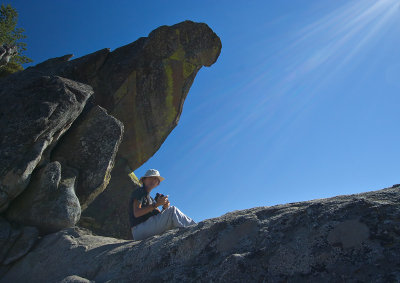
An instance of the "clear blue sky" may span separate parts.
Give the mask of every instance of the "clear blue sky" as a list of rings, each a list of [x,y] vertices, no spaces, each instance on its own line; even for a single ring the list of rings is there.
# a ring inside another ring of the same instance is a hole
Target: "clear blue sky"
[[[26,53],[36,64],[46,59],[72,53],[76,58],[106,47],[113,49],[136,40],[161,25],[171,25],[187,19],[206,23],[220,36],[223,46],[219,60],[211,67],[202,69],[197,76],[186,100],[179,124],[154,156],[134,173],[139,177],[149,168],[157,168],[166,179],[155,191],[170,195],[170,202],[197,221],[219,216],[229,211],[375,190],[400,183],[400,117],[399,113],[400,99],[400,2],[396,0],[356,0],[204,1],[115,1],[27,0],[23,1],[1,1],[13,5],[20,13],[20,26],[26,29],[28,48]]]

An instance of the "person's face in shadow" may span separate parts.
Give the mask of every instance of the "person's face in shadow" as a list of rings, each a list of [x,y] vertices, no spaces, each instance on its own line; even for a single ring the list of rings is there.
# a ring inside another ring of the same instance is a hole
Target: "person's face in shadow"
[[[160,184],[160,180],[156,177],[146,177],[144,178],[143,179],[143,183],[145,186],[148,192],[149,192]]]

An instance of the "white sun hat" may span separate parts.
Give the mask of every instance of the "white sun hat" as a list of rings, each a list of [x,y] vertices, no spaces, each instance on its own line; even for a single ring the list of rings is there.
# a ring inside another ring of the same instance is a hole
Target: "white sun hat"
[[[159,171],[155,169],[149,169],[145,174],[145,175],[141,177],[139,181],[141,182],[139,183],[143,183],[143,178],[148,177],[157,177],[160,181],[160,182],[164,180],[166,179],[162,177],[161,178]]]

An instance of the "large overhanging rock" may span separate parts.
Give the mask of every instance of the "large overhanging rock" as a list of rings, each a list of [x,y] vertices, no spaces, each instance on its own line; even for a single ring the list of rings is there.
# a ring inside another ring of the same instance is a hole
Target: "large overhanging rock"
[[[176,126],[182,111],[184,101],[197,73],[202,66],[211,66],[217,59],[221,50],[221,43],[219,37],[205,24],[195,23],[187,21],[170,27],[163,26],[151,32],[147,38],[142,38],[131,44],[117,49],[110,54],[99,74],[100,80],[92,85],[100,90],[99,100],[109,108],[114,116],[122,121],[127,129],[118,155],[128,160],[131,168],[136,169],[151,157],[159,148],[169,134]],[[112,85],[103,85],[107,78],[112,78]]]
[[[127,222],[127,216],[126,207],[130,192],[135,188],[127,180],[127,174],[137,168],[149,159],[159,148],[177,124],[183,108],[184,101],[196,75],[202,66],[211,66],[217,59],[221,50],[221,40],[206,24],[187,21],[175,25],[159,27],[144,38],[110,52],[107,48],[77,59],[69,61],[72,55],[68,55],[48,60],[32,68],[28,68],[25,72],[37,72],[62,76],[91,85],[95,90],[94,103],[106,108],[108,112],[124,123],[124,137],[119,149],[116,162],[122,165],[114,169],[113,175],[118,176],[110,181],[107,191],[99,195],[97,200],[89,206],[90,212],[83,211],[86,221],[80,224],[94,230],[102,235],[127,238],[129,234],[129,226]],[[87,208],[77,192],[82,204],[82,210]]]
[[[162,26],[151,32],[148,37],[139,39],[134,42],[110,52],[107,48],[77,59],[69,61],[72,55],[68,55],[48,60],[26,71],[57,75],[91,85],[95,93],[94,97],[95,103],[105,108],[112,115],[123,123],[125,127],[124,137],[118,153],[121,157],[128,161],[130,168],[134,170],[144,163],[158,150],[169,134],[177,124],[182,111],[184,101],[196,75],[202,66],[211,66],[217,59],[221,50],[221,42],[219,38],[206,24],[187,21],[171,26]]]
[[[24,282],[28,277],[31,282],[56,282],[72,280],[91,280],[98,282],[282,282],[398,282],[400,278],[400,185],[374,192],[268,207],[261,207],[228,213],[218,218],[206,220],[188,228],[172,230],[160,236],[156,236],[142,241],[127,241],[91,235],[79,229],[68,229],[44,237],[34,250],[13,265],[3,277],[3,282]]]
[[[63,78],[55,76],[44,76],[39,72],[20,72],[0,80],[0,212],[5,211],[10,202],[22,192],[28,184],[32,173],[41,160],[44,161],[50,150],[67,130],[82,111],[88,98],[92,95],[93,91],[90,86]]]

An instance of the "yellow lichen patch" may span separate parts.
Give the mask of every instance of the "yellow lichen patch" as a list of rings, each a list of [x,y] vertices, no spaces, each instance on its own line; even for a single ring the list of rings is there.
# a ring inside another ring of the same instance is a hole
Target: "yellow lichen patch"
[[[139,179],[137,177],[134,173],[135,172],[132,172],[128,174],[128,175],[133,182],[135,182],[139,183]]]
[[[183,63],[183,73],[184,79],[188,78],[193,72],[196,68],[196,65],[190,63],[185,60]]]
[[[136,157],[135,158],[139,164],[142,164],[147,160],[146,153],[148,151],[147,144],[144,143],[143,137],[146,137],[146,129],[145,122],[139,118],[135,114],[135,119],[133,122],[134,127],[135,143],[135,149],[134,147]]]
[[[177,112],[174,106],[173,102],[174,96],[173,97],[174,87],[173,72],[172,67],[169,63],[168,60],[165,60],[164,63],[165,72],[167,81],[166,96],[166,101],[165,99],[166,105],[166,112],[167,116],[166,119],[166,123],[167,125],[171,123],[175,118],[177,114]]]
[[[117,104],[123,97],[136,89],[136,71],[133,71],[125,80],[123,83],[114,94],[113,96],[115,104]]]
[[[185,51],[182,45],[178,46],[180,47],[167,59],[177,60],[181,61],[184,60],[185,56]]]
[[[128,152],[127,154],[129,160],[134,160],[138,162],[142,162],[144,158],[142,152],[144,149],[140,147],[141,139],[144,134],[145,130],[145,123],[138,116],[137,112],[136,97],[137,93],[136,88],[136,72],[133,72],[129,77],[131,78],[125,80],[124,84],[131,82],[129,85],[129,90],[127,95],[122,95],[122,98],[116,103],[111,115],[123,122],[125,130],[124,131],[124,137],[120,146],[123,151]]]
[[[184,79],[185,79],[190,76],[193,72],[195,70],[196,66],[185,59],[186,53],[183,47],[183,45],[179,44],[179,46],[177,50],[165,61],[168,62],[168,60],[176,60],[181,61],[183,65],[183,69],[182,71]],[[176,33],[179,37],[180,32],[179,30],[176,30]],[[171,73],[171,77],[172,79],[172,75]]]

